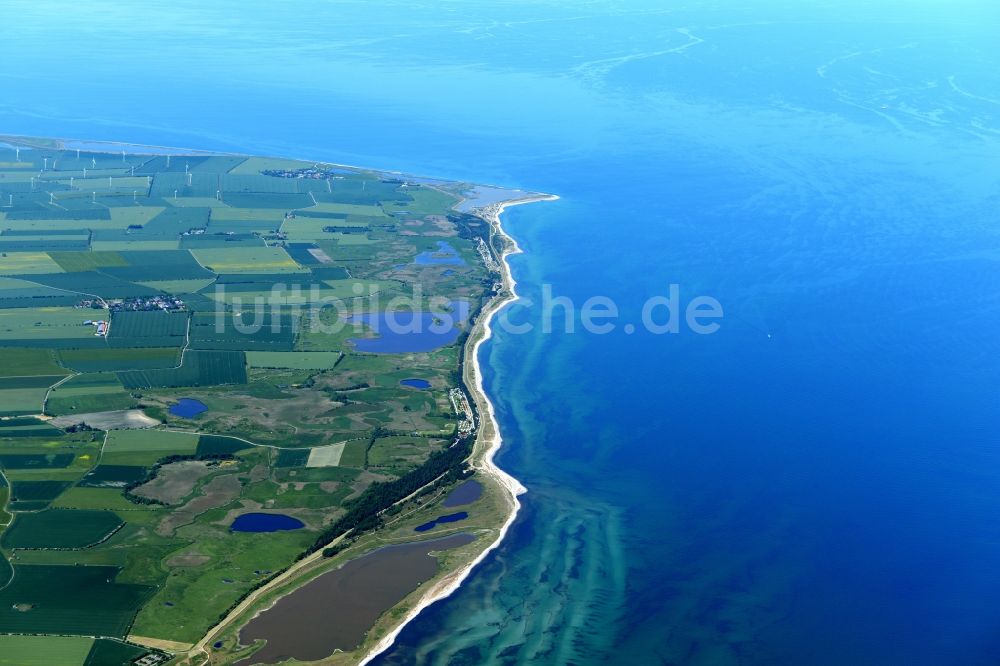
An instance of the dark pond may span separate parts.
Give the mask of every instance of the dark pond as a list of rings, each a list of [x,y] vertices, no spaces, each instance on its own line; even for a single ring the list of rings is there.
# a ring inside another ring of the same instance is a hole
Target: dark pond
[[[240,643],[247,646],[257,640],[267,640],[266,645],[252,656],[239,662],[238,666],[253,664],[272,664],[294,659],[301,661],[317,661],[330,655],[336,650],[350,650],[357,646],[380,615],[404,598],[437,572],[437,561],[428,553],[464,546],[476,538],[469,534],[458,534],[444,538],[412,544],[384,547],[322,575],[283,598],[248,623],[240,632]]]
[[[473,479],[469,479],[459,485],[449,493],[442,503],[442,506],[449,508],[461,506],[469,504],[479,499],[483,492],[483,486],[477,481]]]
[[[456,340],[461,331],[457,324],[466,322],[469,315],[469,304],[465,300],[451,303],[452,311],[444,313],[401,311],[370,313],[349,317],[349,322],[353,324],[361,322],[379,336],[375,338],[353,338],[349,340],[359,352],[394,353],[428,352],[452,343]]]
[[[441,264],[456,265],[464,265],[466,262],[458,255],[456,250],[445,241],[437,241],[438,249],[435,251],[427,251],[419,254],[414,258],[414,263],[421,265],[437,265]]]
[[[248,513],[238,516],[232,523],[230,530],[240,532],[252,532],[259,533],[292,530],[303,528],[305,524],[295,518],[283,514],[261,513]]]
[[[199,400],[187,398],[182,398],[175,404],[169,407],[168,411],[172,415],[184,418],[192,418],[207,411],[208,407]]]
[[[422,532],[428,531],[440,524],[444,524],[461,521],[468,517],[468,512],[457,512],[457,513],[441,516],[431,521],[418,526],[414,528],[415,531]]]
[[[415,378],[407,378],[409,379],[404,379],[399,382],[401,385],[417,389],[426,390],[431,388],[431,384],[427,380]]]

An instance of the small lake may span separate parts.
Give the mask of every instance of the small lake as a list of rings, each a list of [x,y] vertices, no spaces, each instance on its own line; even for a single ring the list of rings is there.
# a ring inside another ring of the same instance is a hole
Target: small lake
[[[400,381],[399,383],[404,386],[421,390],[427,390],[431,388],[431,385],[429,381],[423,379],[413,378],[408,378]]]
[[[207,405],[196,399],[182,398],[176,403],[169,407],[168,411],[171,415],[189,419],[199,415],[207,411],[208,409]]]
[[[375,353],[412,353],[429,352],[452,343],[457,339],[461,331],[458,325],[467,321],[469,314],[469,304],[465,300],[451,303],[452,311],[444,313],[417,311],[400,311],[369,313],[353,316],[348,319],[350,324],[362,323],[380,337],[373,338],[353,338],[349,339],[357,351]]]
[[[473,479],[468,479],[459,485],[449,493],[442,503],[442,506],[449,508],[461,506],[469,504],[479,499],[483,493],[483,486],[477,481]]]
[[[270,532],[296,530],[305,527],[304,523],[295,518],[283,514],[261,513],[249,513],[238,516],[231,525],[231,531],[242,532],[263,533]]]
[[[415,531],[420,532],[428,531],[441,524],[445,524],[462,521],[468,518],[468,513],[463,511],[438,517],[431,521],[418,526],[414,528]]]
[[[460,257],[455,249],[448,243],[444,241],[437,241],[437,251],[426,251],[419,254],[414,258],[414,263],[420,265],[465,265],[466,262]]]

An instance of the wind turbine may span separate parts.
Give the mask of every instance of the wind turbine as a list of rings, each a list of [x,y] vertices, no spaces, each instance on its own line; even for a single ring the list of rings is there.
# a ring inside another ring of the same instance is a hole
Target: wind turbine
[[[46,157],[44,158],[43,159],[43,171],[46,170],[47,170],[47,166],[48,158]]]
[[[19,148],[15,148],[16,156],[16,161],[19,162],[20,162],[19,154],[20,150]]]

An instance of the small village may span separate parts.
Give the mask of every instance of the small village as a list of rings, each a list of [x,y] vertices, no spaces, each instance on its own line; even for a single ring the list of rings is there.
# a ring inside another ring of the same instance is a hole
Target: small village
[[[84,299],[77,303],[76,308],[105,309],[111,312],[126,311],[182,311],[186,308],[184,301],[174,296],[164,294],[155,296],[108,300],[104,299]]]
[[[172,312],[183,311],[185,307],[184,301],[176,297],[168,295],[159,295],[151,297],[143,297],[113,300],[95,299],[86,299],[79,302],[76,307],[81,309],[106,310],[110,313],[130,311],[159,311]],[[107,337],[110,327],[110,323],[102,319],[87,319],[82,322],[86,326],[95,326],[95,337]]]
[[[341,179],[344,177],[334,169],[323,169],[316,167],[311,168],[299,169],[292,170],[286,169],[270,169],[261,171],[262,175],[284,178],[309,179],[319,180],[330,179]]]

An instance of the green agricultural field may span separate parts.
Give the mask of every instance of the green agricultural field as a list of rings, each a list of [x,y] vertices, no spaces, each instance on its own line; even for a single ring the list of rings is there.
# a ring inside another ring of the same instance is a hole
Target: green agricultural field
[[[49,480],[16,480],[11,482],[10,491],[10,508],[15,511],[20,510],[22,505],[29,504],[34,508],[47,505],[69,487],[70,483],[65,481]]]
[[[53,501],[50,506],[59,509],[92,509],[123,512],[131,521],[139,507],[127,499],[122,491],[122,487],[104,487],[100,488],[77,486],[69,489]],[[149,509],[154,510],[155,506]]]
[[[289,159],[260,157],[250,157],[237,166],[232,169],[229,173],[234,174],[250,174],[255,175],[269,169],[293,169],[307,168],[313,166],[312,163]]]
[[[60,363],[67,368],[77,372],[112,372],[130,370],[161,369],[174,367],[179,364],[180,356],[178,348],[141,348],[137,349],[118,348],[112,349],[77,350],[59,350],[58,355]]]
[[[234,248],[213,248],[192,250],[192,253],[201,265],[217,273],[287,273],[306,272],[282,248],[270,247],[238,247]]]
[[[62,268],[47,254],[43,252],[5,252],[0,257],[0,275],[28,275],[61,272]]]
[[[246,365],[245,354],[240,351],[198,351],[190,350],[183,355],[182,364],[179,368],[159,370],[137,370],[118,373],[119,378],[126,389],[138,389],[205,386],[246,383]]]
[[[0,633],[44,633],[61,635],[106,636],[124,637],[137,611],[153,591],[148,586],[116,583],[119,568],[104,566],[19,566],[15,567],[14,579],[6,588],[0,589]]]
[[[200,435],[195,455],[202,456],[232,455],[252,447],[252,445],[244,440],[231,437],[211,435]]]
[[[147,207],[116,207],[111,209],[111,217],[117,224],[125,227],[132,225],[148,226],[151,221],[159,217],[166,209],[159,207]],[[146,181],[143,177],[142,181]]]
[[[389,300],[404,295],[481,303],[499,277],[478,259],[477,245],[492,242],[487,222],[450,209],[465,185],[436,183],[434,189],[400,177],[284,159],[202,154],[159,156],[69,150],[56,140],[23,147],[18,163],[9,148],[0,148],[0,187],[15,194],[0,215],[0,664],[125,665],[149,651],[117,640],[130,634],[180,642],[198,642],[232,603],[342,532],[330,532],[343,515],[370,522],[378,511],[436,479],[457,479],[472,438],[450,448],[459,422],[447,392],[460,384],[463,338],[428,351],[361,353],[350,339],[369,334],[363,326],[345,325],[350,314],[384,311]],[[299,530],[263,535],[229,530],[234,515],[255,510],[281,512],[304,522]],[[414,264],[413,258],[445,239],[467,263],[456,272]],[[199,400],[206,409],[192,418],[170,412],[183,399]],[[425,392],[399,385],[401,378],[424,377],[433,387]],[[283,292],[257,321],[255,301],[272,297],[278,284]],[[107,336],[99,335],[96,322],[111,322]],[[392,535],[411,534],[414,522]]]
[[[345,446],[338,462],[340,466],[360,468],[365,467],[366,461],[366,452],[368,445],[368,441],[349,441]]]
[[[6,389],[0,388],[0,416],[16,416],[28,414],[39,414],[42,410],[42,405],[48,388],[32,388]]]
[[[112,458],[118,453],[154,452],[164,456],[174,454],[180,455],[191,454],[197,449],[199,437],[193,434],[160,430],[126,430],[110,432],[104,447],[105,457]]]
[[[252,368],[285,368],[305,370],[323,370],[333,368],[342,356],[339,352],[259,352],[251,351],[246,353],[248,365]]]
[[[118,225],[108,216],[102,217],[86,214],[91,211],[57,211],[58,217],[37,217],[23,216],[16,219],[9,216],[4,221],[4,225],[8,230],[41,232],[58,230],[63,231],[75,231],[84,226],[91,230],[106,230],[115,229]],[[51,215],[53,211],[36,211],[34,214]]]
[[[61,375],[70,374],[67,370],[57,363],[56,355],[52,350],[41,348],[13,349],[9,348],[2,351],[3,363],[0,363],[0,376]]]
[[[316,240],[341,238],[345,235],[326,229],[355,226],[362,230],[368,229],[367,224],[356,222],[351,222],[346,219],[327,217],[314,217],[306,215],[299,215],[294,218],[286,219],[281,227],[281,231],[292,241],[301,240]],[[355,235],[367,241],[367,233],[350,234]]]
[[[128,409],[135,405],[135,400],[125,390],[115,374],[105,372],[76,375],[52,390],[45,406],[45,413],[56,416]],[[101,359],[103,350],[93,350],[96,359]]]
[[[35,437],[60,436],[62,431],[45,423],[40,420],[33,417],[9,417],[0,421],[0,438],[19,437]]]
[[[138,283],[163,292],[174,294],[180,294],[195,293],[204,289],[214,282],[214,278],[205,278],[201,279],[152,280],[143,280]]]
[[[36,375],[32,376],[18,376],[0,377],[0,390],[23,389],[45,389],[63,379],[65,375]]]
[[[91,546],[106,538],[124,523],[115,513],[108,511],[50,509],[36,513],[26,513],[17,515],[12,525],[4,531],[0,544],[7,549],[39,549],[46,548],[73,549]]]
[[[246,221],[263,221],[276,223],[279,227],[285,216],[283,211],[278,211],[274,209],[265,209],[243,208],[224,207],[213,210],[212,217],[212,223],[219,221],[231,221],[235,220]]]
[[[54,452],[50,453],[0,453],[0,467],[8,471],[14,470],[59,469],[68,467],[73,461],[76,456],[72,453],[61,453]]]
[[[5,309],[20,307],[30,307],[34,305],[75,305],[77,301],[76,295],[41,285],[28,279],[31,275],[24,275],[25,279],[6,277],[0,277],[0,308]],[[4,237],[0,236],[0,252],[2,252]]]
[[[163,251],[175,250],[180,249],[180,240],[94,240],[91,245],[93,250],[98,251],[120,252],[121,251],[144,251],[148,250]]]
[[[381,218],[387,217],[381,206],[375,205],[361,205],[350,203],[345,203],[325,202],[310,207],[307,211],[314,212],[333,213],[347,215],[352,215]]]
[[[59,636],[32,636],[0,635],[0,666],[84,666],[93,646],[94,639],[87,637]]]
[[[119,252],[104,252],[90,251],[88,252],[50,252],[49,256],[66,272],[77,272],[86,271],[108,267],[125,266],[129,264]]]
[[[182,344],[186,331],[188,317],[186,313],[170,313],[158,311],[125,311],[114,313],[111,319],[111,331],[108,338],[112,340],[122,339],[132,342],[136,342],[140,339],[147,338],[161,339],[166,338],[178,338],[177,342]]]
[[[221,318],[207,314],[195,314],[192,319],[190,333],[190,347],[200,350],[235,350],[291,351],[294,347],[297,320],[289,314],[271,314],[261,313],[261,317],[241,316],[232,315]]]
[[[29,340],[35,342],[56,339],[77,339],[94,340],[95,328],[83,323],[94,318],[88,311],[70,307],[40,307],[38,308],[23,308],[0,310],[0,340]]]
[[[274,464],[278,467],[301,467],[306,466],[311,453],[311,449],[286,449],[278,452]]]

